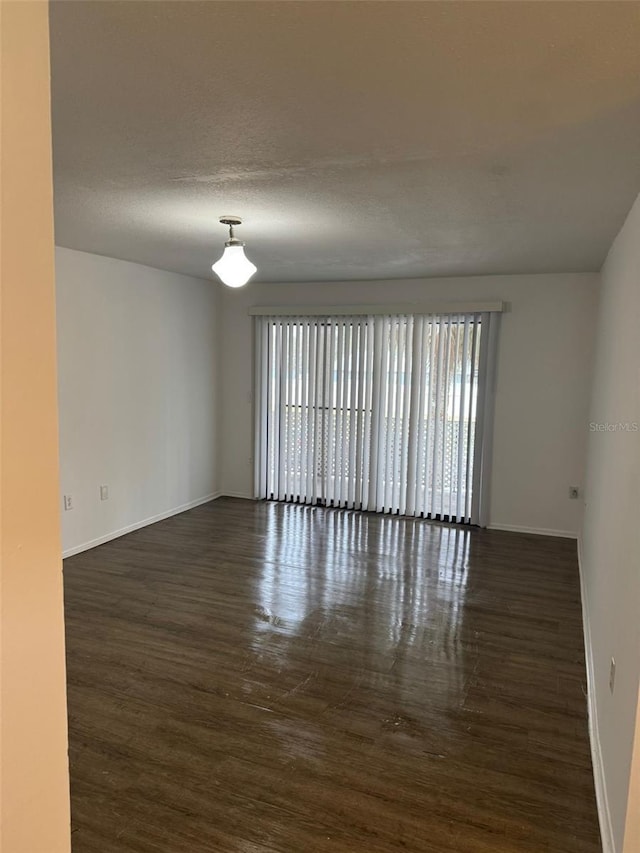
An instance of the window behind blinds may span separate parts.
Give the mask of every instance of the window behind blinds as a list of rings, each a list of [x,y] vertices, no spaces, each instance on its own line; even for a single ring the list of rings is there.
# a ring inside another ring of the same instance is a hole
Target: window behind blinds
[[[482,480],[487,474],[488,444],[489,337],[491,314],[426,315],[311,317],[256,317],[257,420],[256,425],[256,497],[475,523],[481,523]]]

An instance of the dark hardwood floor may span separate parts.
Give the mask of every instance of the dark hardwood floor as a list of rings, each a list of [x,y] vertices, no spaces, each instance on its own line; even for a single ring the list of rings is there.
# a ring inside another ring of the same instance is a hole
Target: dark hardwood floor
[[[557,539],[459,528],[400,518],[223,498],[64,561],[74,853],[292,853],[422,851],[430,853],[593,853],[600,850],[587,729],[583,643],[575,542]]]

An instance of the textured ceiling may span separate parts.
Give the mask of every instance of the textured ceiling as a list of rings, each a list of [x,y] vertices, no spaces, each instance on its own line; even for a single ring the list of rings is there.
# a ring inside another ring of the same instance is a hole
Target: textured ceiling
[[[61,245],[205,277],[221,251],[226,231],[216,222],[221,214],[237,214],[246,220],[238,235],[247,241],[247,253],[258,266],[257,281],[369,279],[493,273],[597,270],[640,188],[640,8],[639,2],[254,2],[126,2],[52,2],[51,17],[56,236]]]

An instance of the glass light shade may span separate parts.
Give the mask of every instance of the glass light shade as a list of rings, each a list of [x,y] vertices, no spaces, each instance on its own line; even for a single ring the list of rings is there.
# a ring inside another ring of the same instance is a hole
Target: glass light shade
[[[243,244],[229,245],[227,242],[222,256],[216,263],[212,265],[212,269],[218,276],[225,285],[232,287],[240,287],[246,284],[253,274],[257,271],[257,267],[245,256]]]

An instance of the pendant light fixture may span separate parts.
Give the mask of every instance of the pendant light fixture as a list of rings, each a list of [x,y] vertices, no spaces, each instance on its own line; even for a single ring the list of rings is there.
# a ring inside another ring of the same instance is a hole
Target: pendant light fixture
[[[242,223],[241,218],[234,216],[224,216],[219,218],[222,224],[229,226],[229,239],[225,244],[225,248],[222,257],[212,265],[212,269],[225,285],[236,288],[245,285],[258,269],[244,254],[244,243],[236,238],[234,234],[234,227]]]

